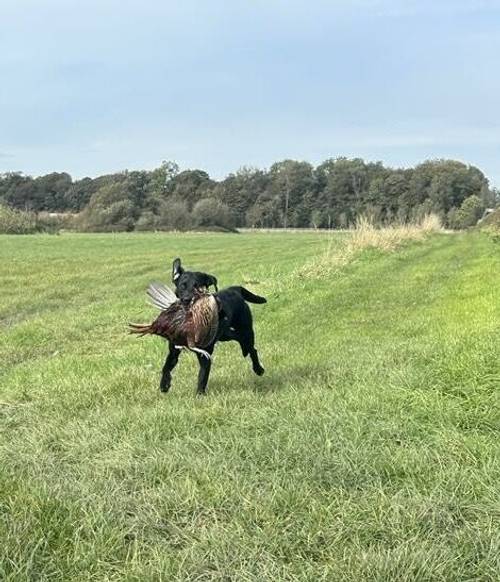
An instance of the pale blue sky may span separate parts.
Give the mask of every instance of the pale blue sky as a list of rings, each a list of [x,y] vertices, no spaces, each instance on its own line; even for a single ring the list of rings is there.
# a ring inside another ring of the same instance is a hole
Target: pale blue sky
[[[0,0],[0,171],[19,170],[36,175],[57,169],[79,177],[126,169],[153,168],[164,159],[176,160],[183,168],[201,167],[217,178],[246,165],[265,167],[282,158],[304,159],[314,163],[336,156],[358,156],[396,166],[412,165],[427,158],[450,157],[478,165],[495,184],[500,186],[500,2],[496,0],[205,0]]]

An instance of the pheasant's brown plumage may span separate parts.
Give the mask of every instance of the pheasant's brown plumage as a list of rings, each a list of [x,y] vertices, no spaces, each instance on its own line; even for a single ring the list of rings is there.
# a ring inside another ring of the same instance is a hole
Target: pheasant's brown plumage
[[[219,318],[217,301],[213,295],[200,292],[191,302],[188,306],[184,306],[180,301],[176,300],[172,303],[171,291],[163,286],[151,285],[148,290],[148,294],[156,306],[163,309],[158,317],[150,324],[129,324],[130,333],[137,334],[142,336],[150,334],[158,335],[181,347],[185,347],[194,351],[199,351],[208,346],[214,341],[218,328]]]

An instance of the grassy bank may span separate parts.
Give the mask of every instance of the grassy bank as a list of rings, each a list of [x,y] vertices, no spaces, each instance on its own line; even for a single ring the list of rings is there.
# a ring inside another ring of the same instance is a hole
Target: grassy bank
[[[0,237],[0,579],[5,580],[415,580],[497,580],[500,569],[499,448],[500,254],[493,240],[480,233],[437,235],[390,252],[367,250],[341,267],[310,278],[300,269],[344,241],[345,235],[271,233],[233,236],[143,234]],[[159,339],[128,337],[125,322],[147,319],[154,313],[145,303],[144,288],[151,279],[168,280],[171,259],[180,255],[186,265],[216,273],[221,285],[239,283],[269,298],[266,306],[253,306],[258,346],[267,375],[254,377],[235,344],[218,345],[207,398],[195,398],[195,358],[184,354],[174,376],[172,392],[161,396],[157,385],[165,347]]]

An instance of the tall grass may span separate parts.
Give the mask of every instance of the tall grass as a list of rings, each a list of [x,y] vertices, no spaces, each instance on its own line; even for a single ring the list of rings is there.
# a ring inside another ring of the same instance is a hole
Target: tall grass
[[[343,244],[339,245],[337,240],[329,244],[323,254],[301,267],[298,271],[299,276],[324,276],[352,261],[358,254],[367,249],[378,249],[386,252],[394,250],[403,244],[412,241],[421,241],[431,234],[444,230],[438,216],[434,214],[426,214],[420,222],[408,223],[396,223],[382,227],[375,225],[372,219],[363,215],[357,218],[355,225],[350,231]]]
[[[408,241],[421,240],[430,234],[442,230],[442,226],[439,217],[434,214],[428,214],[419,223],[398,223],[382,227],[375,226],[371,220],[364,215],[358,218],[349,238],[346,247],[347,254],[351,255],[368,248],[376,248],[385,251],[391,251]]]

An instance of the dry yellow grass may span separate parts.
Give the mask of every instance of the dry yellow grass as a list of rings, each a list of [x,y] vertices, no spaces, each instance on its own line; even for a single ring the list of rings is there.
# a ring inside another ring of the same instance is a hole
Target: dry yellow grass
[[[324,253],[312,261],[301,267],[297,273],[299,276],[322,277],[336,270],[340,267],[351,261],[363,250],[372,248],[384,251],[391,251],[408,241],[415,241],[425,239],[429,234],[444,230],[438,216],[434,214],[428,214],[419,223],[396,223],[392,225],[381,227],[375,226],[370,218],[363,216],[358,218],[355,225],[350,231],[344,243],[340,245],[330,243]]]
[[[368,248],[376,248],[387,251],[393,250],[405,242],[411,240],[420,240],[426,237],[430,233],[441,230],[442,228],[439,218],[434,214],[430,214],[425,216],[420,223],[403,223],[390,225],[382,228],[377,228],[370,219],[362,216],[357,220],[355,228],[352,231],[346,246],[347,254],[349,255]]]

